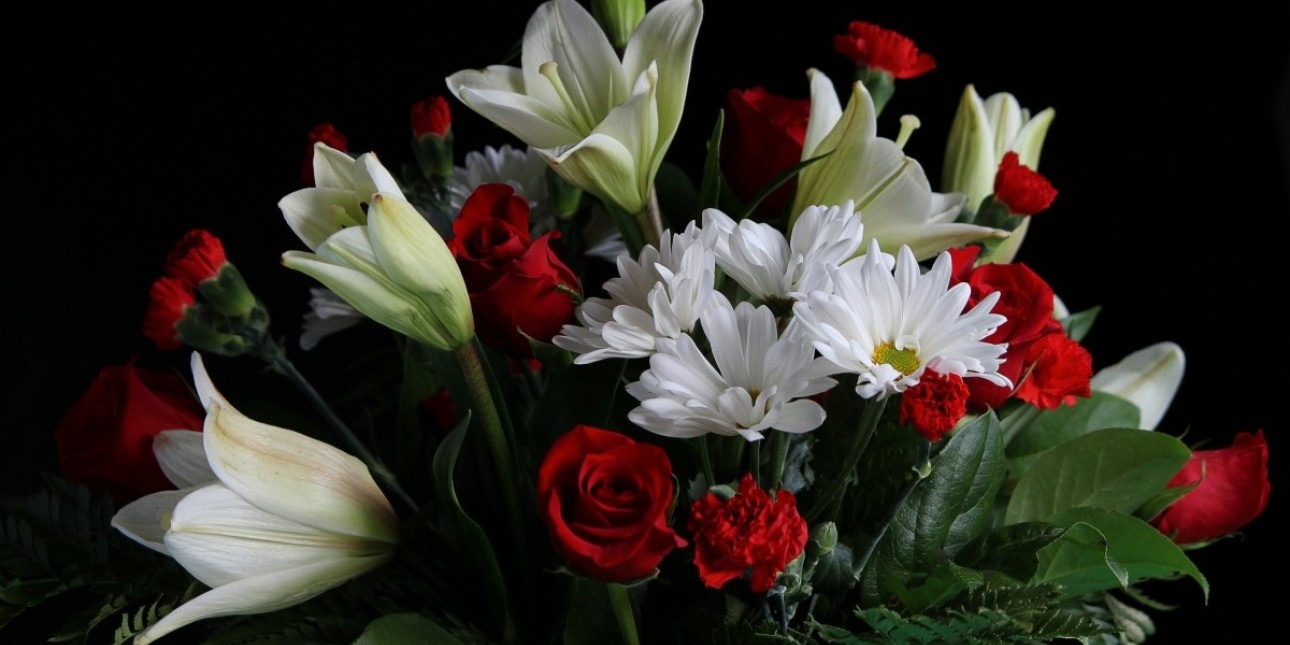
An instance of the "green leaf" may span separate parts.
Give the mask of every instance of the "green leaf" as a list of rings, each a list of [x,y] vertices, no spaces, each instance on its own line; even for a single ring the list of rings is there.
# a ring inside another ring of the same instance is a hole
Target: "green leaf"
[[[1034,580],[1057,583],[1064,587],[1065,597],[1072,598],[1093,592],[1126,587],[1145,579],[1171,579],[1181,574],[1196,580],[1207,601],[1209,588],[1207,580],[1181,549],[1155,528],[1143,521],[1121,512],[1094,508],[1071,508],[1053,516],[1053,524],[1068,527],[1061,537],[1039,551],[1039,566]]]
[[[468,413],[458,426],[441,443],[434,457],[432,469],[437,491],[447,508],[445,515],[446,527],[456,544],[456,550],[466,558],[463,563],[471,572],[469,578],[479,583],[484,597],[472,604],[483,610],[489,620],[485,624],[496,626],[505,642],[514,642],[515,628],[511,619],[504,580],[488,535],[465,511],[459,503],[453,478],[457,459],[470,424],[471,414]]]
[[[993,502],[1006,474],[1001,432],[997,419],[990,413],[981,416],[958,429],[935,458],[932,473],[917,486],[896,512],[861,578],[867,604],[880,604],[896,587],[914,587],[919,579],[938,569],[947,558],[952,558],[967,544],[983,533],[990,525]]]
[[[1076,341],[1081,341],[1087,334],[1090,330],[1097,316],[1100,312],[1101,306],[1096,306],[1085,310],[1072,314],[1062,321],[1068,337]]]
[[[1079,399],[1074,406],[1063,406],[1057,409],[1040,411],[1022,427],[1018,429],[1006,446],[1012,474],[1016,476],[1028,469],[1042,452],[1094,431],[1109,428],[1137,428],[1139,423],[1139,411],[1136,405],[1118,396],[1103,392],[1093,392],[1089,398]]]
[[[698,196],[698,205],[700,209],[718,207],[722,185],[724,181],[720,169],[720,144],[724,127],[725,110],[719,110],[713,130],[707,144],[707,152],[703,168],[703,174]]]
[[[351,645],[401,645],[405,643],[433,643],[447,645],[460,645],[464,643],[449,631],[432,620],[416,613],[402,613],[384,616],[371,622]]]
[[[963,548],[956,559],[959,564],[981,571],[997,571],[1020,581],[1029,581],[1033,576],[1038,565],[1037,551],[1058,538],[1062,532],[1060,528],[1041,522],[1027,522],[1001,527],[982,536]]]
[[[1189,458],[1190,450],[1176,438],[1164,434],[1134,429],[1103,429],[1079,437],[1064,444],[1060,450],[1051,450],[1042,454],[1018,481],[1005,515],[1005,525],[1028,521],[1050,521],[1054,514],[1077,507],[1098,507],[1130,514],[1162,490]]]
[[[534,454],[542,455],[553,441],[580,423],[602,428],[611,428],[610,420],[616,397],[623,391],[622,375],[627,363],[626,359],[613,359],[582,365],[574,365],[554,370],[529,420],[529,428]]]

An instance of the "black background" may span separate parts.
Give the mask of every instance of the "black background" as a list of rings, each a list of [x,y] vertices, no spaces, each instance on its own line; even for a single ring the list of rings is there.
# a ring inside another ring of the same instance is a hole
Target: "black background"
[[[945,137],[963,85],[972,82],[983,95],[1008,90],[1035,112],[1051,105],[1058,112],[1045,144],[1041,169],[1060,191],[1053,208],[1036,217],[1018,259],[1040,272],[1073,310],[1104,307],[1086,343],[1099,368],[1161,339],[1178,342],[1187,354],[1187,377],[1160,430],[1226,446],[1234,432],[1264,429],[1270,445],[1273,494],[1267,511],[1244,536],[1193,554],[1213,587],[1208,609],[1190,582],[1162,586],[1160,596],[1184,603],[1181,611],[1155,615],[1164,632],[1158,641],[1251,633],[1281,625],[1265,585],[1282,585],[1287,563],[1275,527],[1287,518],[1283,479],[1287,352],[1283,242],[1290,213],[1290,64],[1290,5],[1284,2],[1213,6],[1007,3],[960,3],[948,8],[895,3],[855,4],[798,0],[766,10],[735,2],[709,2],[699,37],[685,115],[670,157],[688,163],[698,157],[728,88],[764,85],[774,93],[805,98],[807,67],[825,70],[845,93],[851,62],[832,51],[832,38],[856,18],[903,32],[938,59],[938,67],[925,77],[901,82],[878,126],[893,138],[900,113],[916,113],[924,123],[907,147],[937,184]],[[311,281],[277,264],[282,250],[303,248],[283,221],[276,200],[296,189],[309,128],[326,120],[348,135],[352,152],[375,150],[390,167],[411,159],[407,113],[414,100],[446,92],[442,78],[456,70],[499,62],[521,34],[533,3],[422,3],[399,10],[349,4],[340,9],[216,5],[130,12],[108,4],[57,14],[40,6],[5,26],[6,132],[3,303],[8,369],[1,432],[6,490],[23,490],[54,463],[53,426],[101,367],[152,351],[138,332],[149,289],[171,244],[192,227],[210,228],[274,314],[274,331],[294,343]],[[513,140],[454,101],[458,153]]]

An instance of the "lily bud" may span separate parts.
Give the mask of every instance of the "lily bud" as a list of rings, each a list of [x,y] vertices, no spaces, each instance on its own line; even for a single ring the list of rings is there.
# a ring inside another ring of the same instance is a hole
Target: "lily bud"
[[[325,239],[317,248],[317,253],[287,251],[281,258],[285,266],[314,277],[363,314],[381,324],[435,348],[452,351],[470,341],[474,335],[474,321],[464,279],[446,243],[416,209],[399,195],[380,192],[371,196],[365,224],[339,230]]]
[[[175,558],[189,573],[212,589],[176,608],[134,640],[144,645],[191,623],[211,617],[265,613],[298,604],[388,562],[399,539],[397,517],[362,461],[332,446],[293,431],[253,421],[234,409],[212,385],[198,353],[192,360],[194,380],[207,414],[202,440],[209,466],[219,481],[196,488],[151,494],[120,509],[111,524],[133,540]]]
[[[1146,430],[1154,430],[1164,416],[1183,378],[1185,363],[1184,354],[1180,346],[1171,342],[1161,342],[1132,353],[1118,363],[1102,369],[1091,378],[1091,389],[1116,395],[1128,400],[1136,405],[1140,411],[1139,427]]]
[[[591,7],[593,15],[606,33],[614,47],[620,50],[626,47],[632,34],[643,18],[646,12],[645,0],[592,0]]]

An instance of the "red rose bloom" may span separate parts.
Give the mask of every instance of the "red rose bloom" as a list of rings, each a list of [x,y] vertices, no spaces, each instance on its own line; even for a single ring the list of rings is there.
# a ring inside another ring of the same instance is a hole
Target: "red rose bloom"
[[[454,224],[454,238],[449,245],[461,269],[470,295],[478,334],[484,343],[504,351],[513,358],[528,358],[532,356],[528,338],[548,343],[573,316],[574,301],[568,291],[580,291],[580,283],[573,271],[561,261],[554,246],[560,238],[557,232],[549,233],[536,240],[530,240],[527,201],[515,195],[512,187],[502,184],[483,184],[468,198]]]
[[[1047,209],[1055,199],[1057,192],[1046,178],[1030,168],[1020,164],[1018,154],[1010,151],[1005,154],[997,171],[994,184],[994,199],[1006,206],[1013,215],[1029,216]]]
[[[745,474],[740,482],[737,494],[726,501],[711,493],[692,503],[688,525],[695,543],[695,563],[706,587],[717,589],[748,572],[750,588],[755,593],[767,592],[788,564],[802,553],[808,537],[808,526],[797,510],[795,496],[789,491],[780,490],[774,498],[759,488],[750,474]]]
[[[451,113],[449,103],[441,96],[436,95],[421,100],[413,104],[410,111],[410,118],[411,126],[414,136],[419,139],[428,135],[443,137],[451,126]]]
[[[55,431],[60,469],[69,481],[108,491],[117,501],[128,501],[149,493],[175,488],[158,465],[152,446],[153,438],[162,431],[174,429],[203,430],[204,411],[182,380],[172,374],[137,367],[132,363],[103,368],[90,386],[67,412]]]
[[[175,327],[184,317],[186,308],[195,305],[195,295],[192,286],[186,284],[180,279],[170,276],[163,276],[154,282],[150,290],[150,302],[144,317],[143,334],[152,341],[159,349],[166,350],[179,348],[184,344]]]
[[[195,287],[204,280],[215,278],[227,261],[224,249],[220,240],[205,229],[192,229],[171,250],[165,262],[165,273],[181,280],[184,284]]]
[[[906,390],[902,395],[900,406],[900,423],[911,425],[930,442],[939,441],[944,434],[953,428],[966,413],[969,389],[960,376],[953,374],[941,374],[930,370],[925,370],[918,384]]]
[[[1093,373],[1092,358],[1090,353],[1076,341],[1060,333],[1051,333],[1025,346],[1022,362],[1030,370],[1016,386],[1015,396],[1020,399],[1040,409],[1055,409],[1063,404],[1074,405],[1077,397],[1091,397],[1090,383]]]
[[[348,150],[348,142],[346,136],[329,123],[320,123],[313,128],[308,135],[308,143],[300,174],[300,182],[307,186],[312,186],[315,182],[313,171],[314,144],[321,142],[334,149],[343,152]]]
[[[1270,488],[1268,477],[1268,448],[1261,429],[1255,434],[1239,432],[1229,448],[1194,451],[1188,462],[1172,479],[1170,486],[1199,485],[1169,506],[1153,522],[1160,530],[1180,545],[1210,540],[1235,532],[1260,515],[1266,507]]]
[[[722,139],[721,162],[724,177],[735,194],[746,203],[777,176],[800,161],[809,113],[809,99],[793,99],[772,95],[760,86],[745,90],[732,89],[726,94],[730,117]],[[773,216],[783,210],[792,196],[793,185],[791,180],[766,197],[758,210]]]
[[[857,67],[864,66],[885,71],[895,78],[904,79],[917,77],[935,68],[935,59],[930,55],[919,51],[912,40],[898,33],[867,22],[854,21],[849,24],[848,33],[835,36],[835,51],[851,58]]]
[[[575,572],[602,582],[628,583],[653,574],[661,560],[674,549],[687,545],[668,524],[669,511],[674,495],[671,464],[664,450],[658,446],[637,442],[621,434],[580,424],[556,440],[547,453],[538,473],[537,494],[540,514],[549,531],[553,544]]]

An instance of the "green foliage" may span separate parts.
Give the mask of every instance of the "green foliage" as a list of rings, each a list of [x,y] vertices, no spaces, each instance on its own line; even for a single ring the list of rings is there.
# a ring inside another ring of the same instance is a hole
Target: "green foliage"
[[[1094,431],[1111,428],[1137,428],[1139,423],[1139,409],[1127,400],[1112,394],[1094,391],[1089,398],[1079,399],[1074,406],[1064,406],[1051,410],[1035,410],[1024,425],[1016,429],[1006,447],[1013,478],[1019,476],[1031,467],[1036,459],[1046,451]]]

